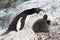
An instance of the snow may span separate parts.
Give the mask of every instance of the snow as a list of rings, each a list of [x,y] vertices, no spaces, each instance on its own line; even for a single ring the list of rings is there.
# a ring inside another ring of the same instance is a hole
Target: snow
[[[14,17],[18,14],[27,9],[33,8],[33,7],[36,8],[37,7],[41,8],[45,10],[45,12],[41,11],[39,14],[37,14],[36,13],[32,15],[28,15],[25,22],[25,25],[24,28],[21,31],[19,31],[19,28],[20,28],[20,22],[19,22],[20,20],[18,21],[18,23],[17,23],[17,30],[18,30],[18,32],[13,31],[6,35],[3,36],[0,36],[0,40],[34,40],[34,39],[37,40],[37,39],[41,39],[41,40],[60,40],[60,0],[39,0],[37,1],[37,0],[30,0],[30,1],[27,1],[21,4],[19,4],[15,8],[9,8],[9,9],[6,9],[6,10],[9,10],[7,12],[4,12],[5,10],[2,11],[0,11],[0,13],[1,15],[0,16],[3,17],[6,15],[6,13],[9,13],[7,15],[9,15],[10,19],[9,19],[9,24],[11,22],[11,20],[13,20]],[[47,14],[48,15],[48,19],[51,20],[51,25],[49,27],[50,32],[49,33],[38,33],[36,34],[34,33],[34,31],[32,30],[32,26],[35,21],[43,17],[44,14]],[[2,29],[2,27],[0,27],[1,30],[0,30],[0,34],[4,33],[7,30],[8,27],[4,29]],[[20,18],[21,19],[21,18]],[[34,20],[34,21],[33,21]],[[7,23],[8,24],[8,23]]]
[[[32,29],[26,29],[22,30],[18,32],[14,32],[14,31],[8,34],[3,36],[4,37],[0,37],[0,40],[4,39],[5,40],[13,40],[11,39],[16,40],[21,40],[19,39],[24,40],[33,40],[35,35],[34,36],[34,31],[33,33]]]

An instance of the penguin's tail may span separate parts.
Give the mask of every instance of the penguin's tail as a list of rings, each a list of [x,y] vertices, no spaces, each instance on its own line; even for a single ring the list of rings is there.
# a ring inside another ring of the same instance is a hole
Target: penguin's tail
[[[10,31],[7,30],[7,31],[0,35],[1,36],[8,34]]]

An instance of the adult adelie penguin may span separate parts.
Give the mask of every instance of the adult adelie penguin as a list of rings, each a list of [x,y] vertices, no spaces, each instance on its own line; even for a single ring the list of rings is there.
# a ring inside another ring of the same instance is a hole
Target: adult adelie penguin
[[[33,9],[29,9],[25,10],[16,16],[12,21],[9,26],[9,27],[6,32],[1,35],[3,35],[7,34],[11,31],[17,31],[16,26],[19,19],[20,18],[22,17],[21,22],[21,26],[20,31],[24,26],[26,17],[28,16],[26,15],[30,15],[36,13],[38,14],[39,12],[43,10],[44,9],[36,8],[31,8]]]

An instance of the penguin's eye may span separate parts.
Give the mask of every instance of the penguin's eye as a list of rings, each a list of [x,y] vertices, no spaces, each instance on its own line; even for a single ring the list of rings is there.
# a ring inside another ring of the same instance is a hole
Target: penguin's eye
[[[35,11],[40,11],[38,9]]]

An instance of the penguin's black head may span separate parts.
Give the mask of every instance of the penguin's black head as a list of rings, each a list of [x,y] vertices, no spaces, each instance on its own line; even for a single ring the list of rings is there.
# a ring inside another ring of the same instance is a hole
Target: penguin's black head
[[[40,11],[43,11],[43,9],[37,8],[36,7],[36,11],[37,15]]]
[[[40,11],[43,11],[43,9],[37,8],[33,8],[34,12],[38,14]]]

